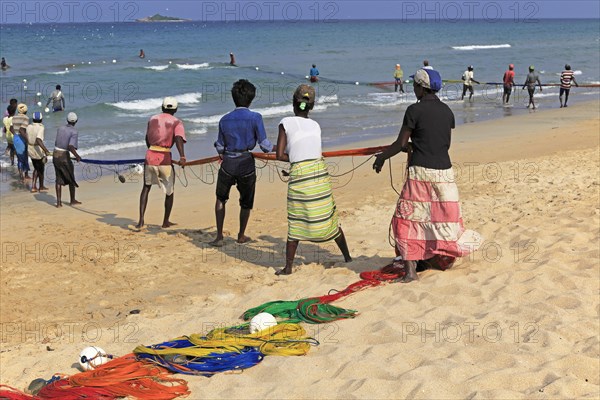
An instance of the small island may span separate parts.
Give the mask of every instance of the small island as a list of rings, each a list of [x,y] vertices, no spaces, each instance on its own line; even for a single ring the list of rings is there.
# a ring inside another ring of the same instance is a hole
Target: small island
[[[139,19],[136,19],[136,22],[187,22],[192,20],[173,17],[165,16],[158,14],[156,14],[152,16]]]

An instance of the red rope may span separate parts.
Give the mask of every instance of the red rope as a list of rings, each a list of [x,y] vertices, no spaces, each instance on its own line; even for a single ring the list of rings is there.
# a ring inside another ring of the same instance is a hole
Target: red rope
[[[324,158],[351,156],[366,156],[379,153],[385,150],[389,146],[380,146],[376,147],[363,148],[342,150],[323,152],[322,154]],[[196,166],[210,163],[221,160],[219,156],[210,157],[186,162],[186,166]],[[256,159],[269,160],[276,160],[276,153],[265,153],[253,152],[252,154]],[[180,163],[174,160],[173,164],[178,164]]]
[[[401,268],[395,267],[388,265],[380,270],[370,271],[365,271],[360,274],[361,280],[350,285],[345,289],[335,293],[317,297],[320,303],[331,303],[341,298],[348,296],[365,289],[396,281],[400,279],[405,275],[405,271]]]
[[[5,400],[28,400],[35,399],[35,397],[24,393],[12,387],[7,385],[1,384],[0,387],[0,399]]]
[[[41,399],[78,399],[82,398],[105,399],[110,399],[129,396],[144,400],[170,400],[190,393],[185,380],[174,378],[169,371],[152,363],[138,361],[133,353],[113,360],[90,371],[80,373],[53,383],[43,388],[38,395]]]

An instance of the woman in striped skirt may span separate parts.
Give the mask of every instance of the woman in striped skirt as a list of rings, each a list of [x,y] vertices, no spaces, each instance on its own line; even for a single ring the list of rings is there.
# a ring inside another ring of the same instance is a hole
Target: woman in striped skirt
[[[334,240],[340,249],[346,262],[352,261],[343,231],[339,225],[338,216],[332,193],[330,178],[321,153],[321,130],[319,124],[307,116],[314,106],[315,98],[315,89],[308,85],[300,85],[295,91],[293,99],[294,117],[286,117],[280,122],[277,146],[277,159],[281,161],[287,161],[291,163],[290,178],[288,185],[287,203],[288,215],[288,235],[286,249],[286,263],[284,268],[278,271],[276,275],[286,275],[292,273],[292,267],[299,241],[323,242]]]

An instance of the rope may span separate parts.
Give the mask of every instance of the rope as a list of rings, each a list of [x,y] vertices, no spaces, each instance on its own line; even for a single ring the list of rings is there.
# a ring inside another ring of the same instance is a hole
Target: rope
[[[116,165],[139,164],[143,164],[145,161],[145,159],[136,159],[114,160],[103,160],[87,159],[83,158],[82,157],[81,162],[89,164],[98,165]]]
[[[174,373],[181,373],[191,375],[198,375],[211,376],[217,373],[222,372],[241,370],[247,369],[254,366],[260,362],[264,357],[262,353],[254,348],[250,347],[246,347],[238,352],[215,353],[211,353],[204,357],[193,357],[180,354],[162,356],[145,353],[139,353],[137,358],[152,361]],[[177,349],[196,346],[187,339],[181,339],[150,346],[154,349],[169,348]]]
[[[233,333],[227,328],[214,329],[205,337],[198,334],[193,334],[188,337],[175,338],[172,342],[186,340],[192,345],[180,348],[160,346],[137,346],[133,352],[137,354],[148,354],[162,357],[175,355],[196,358],[206,358],[229,353],[240,353],[248,347],[258,348],[262,355],[280,355],[285,356],[296,355],[304,355],[308,353],[311,344],[317,343],[314,339],[306,337],[306,332],[300,325],[289,323],[282,323],[264,330],[253,333]]]
[[[38,396],[43,399],[79,399],[83,398],[104,399],[110,399],[129,396],[144,400],[168,400],[190,394],[185,380],[171,377],[167,370],[150,363],[145,363],[137,360],[133,354],[117,358],[90,371],[83,372],[47,385],[39,392]]]

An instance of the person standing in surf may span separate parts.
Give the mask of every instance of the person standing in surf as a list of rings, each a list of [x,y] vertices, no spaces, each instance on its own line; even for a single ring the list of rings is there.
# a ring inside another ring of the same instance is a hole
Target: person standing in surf
[[[503,104],[508,104],[512,92],[515,85],[514,79],[515,75],[514,70],[514,65],[509,63],[508,69],[503,76],[503,90],[504,88],[503,97]]]
[[[312,64],[312,67],[309,72],[309,79],[311,83],[315,83],[318,82],[319,78],[318,79],[319,74],[319,70],[317,69],[316,64]]]
[[[539,86],[540,92],[544,91],[538,75],[535,71],[535,68],[532,64],[529,68],[529,72],[523,85],[522,90],[524,90],[527,86],[529,97],[529,102],[527,106],[528,109],[531,105],[533,109],[537,109],[534,102],[534,95],[536,87],[536,81]]]
[[[56,85],[55,89],[51,94],[46,104],[46,109],[51,102],[52,102],[52,109],[54,112],[63,111],[65,110],[65,99],[63,94],[61,90],[61,85]]]
[[[394,70],[395,88],[395,92],[398,92],[398,89],[400,89],[400,93],[405,93],[403,87],[403,72],[400,64],[396,64],[395,71]]]
[[[451,132],[455,125],[455,119],[451,109],[438,98],[436,94],[442,87],[442,78],[436,70],[420,69],[412,76],[414,89],[418,102],[409,106],[406,110],[402,126],[397,139],[383,152],[377,155],[373,167],[376,172],[380,172],[386,160],[401,152],[409,152],[408,171],[408,178],[402,189],[391,224],[395,240],[396,263],[402,264],[405,272],[402,282],[409,282],[417,279],[417,263],[424,260],[434,265],[434,260],[442,260],[445,267],[451,265],[456,257],[462,257],[475,250],[482,242],[478,234],[472,231],[465,231],[462,220],[457,187],[448,150],[451,142]]]
[[[288,223],[288,234],[286,246],[286,262],[284,268],[276,272],[277,275],[288,275],[292,273],[292,266],[300,240],[319,243],[334,240],[342,253],[346,262],[352,261],[343,231],[339,224],[337,209],[333,196],[330,178],[321,151],[321,128],[317,122],[309,118],[309,112],[313,109],[315,102],[315,89],[308,85],[300,85],[296,90],[293,97],[294,117],[283,118],[280,123],[277,145],[277,160],[291,162],[290,178],[288,182],[287,201]]]
[[[463,90],[461,98],[462,101],[468,89],[469,93],[470,91],[469,100],[470,101],[471,101],[474,94],[473,82],[479,84],[481,83],[474,79],[474,68],[471,64],[463,74],[462,76],[463,84]]]
[[[575,79],[574,74],[569,64],[565,64],[565,70],[561,72],[560,81],[561,81],[560,88],[559,98],[560,102],[560,108],[567,107],[567,103],[572,83],[574,83],[577,87],[579,86]],[[565,99],[564,104],[562,99],[564,93]]]

